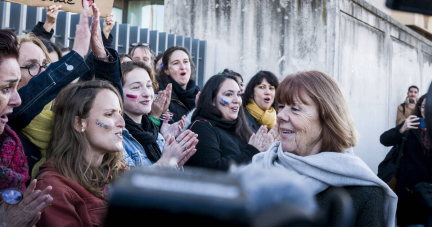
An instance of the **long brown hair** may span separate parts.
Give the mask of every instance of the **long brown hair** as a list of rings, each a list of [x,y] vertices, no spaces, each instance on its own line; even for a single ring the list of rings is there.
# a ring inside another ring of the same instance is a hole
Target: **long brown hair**
[[[304,103],[308,104],[301,95],[303,92],[309,96],[317,106],[322,129],[321,137],[322,143],[321,151],[328,151],[341,152],[350,147],[354,147],[357,142],[357,133],[349,107],[344,95],[341,87],[335,79],[325,73],[318,71],[309,71],[305,72],[301,72],[287,76],[278,86],[275,97],[277,103],[289,105],[293,105],[297,97]]]
[[[116,179],[122,171],[122,160],[123,152],[109,153],[105,154],[101,166],[93,166],[85,159],[85,155],[89,152],[90,145],[86,135],[75,130],[74,125],[76,116],[80,119],[86,119],[89,115],[96,97],[99,92],[106,89],[113,92],[117,95],[122,111],[123,107],[119,93],[108,81],[92,80],[69,85],[61,91],[55,102],[54,109],[54,124],[52,138],[47,153],[49,158],[55,159],[55,170],[65,177],[79,184],[95,196],[102,198],[105,185],[110,183]]]

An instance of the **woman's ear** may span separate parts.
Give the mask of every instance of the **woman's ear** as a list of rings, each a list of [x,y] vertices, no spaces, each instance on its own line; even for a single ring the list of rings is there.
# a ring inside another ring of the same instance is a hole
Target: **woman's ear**
[[[166,69],[164,71],[166,75],[170,75],[169,71],[170,70]]]
[[[78,132],[84,132],[86,129],[86,123],[82,121],[82,119],[77,116],[75,116],[74,121],[74,129]]]

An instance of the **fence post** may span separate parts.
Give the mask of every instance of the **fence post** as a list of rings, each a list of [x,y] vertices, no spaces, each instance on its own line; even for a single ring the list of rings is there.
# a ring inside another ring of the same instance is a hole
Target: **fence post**
[[[130,32],[129,43],[138,43],[140,39],[140,27],[138,26],[131,26],[130,28]]]
[[[206,56],[206,41],[202,40],[200,41],[199,42],[199,52],[198,63],[199,67],[197,71],[198,85],[201,89],[202,89],[204,85],[205,75]]]
[[[141,28],[140,31],[140,38],[139,42],[144,43],[149,43],[149,29],[147,28]]]
[[[158,53],[155,52],[156,56],[157,55],[161,53],[164,53],[167,48],[167,33],[165,32],[160,32],[159,35],[159,42]]]
[[[116,21],[115,24],[112,30],[111,29],[111,33],[113,37],[112,45],[111,47],[115,49],[117,51],[118,51],[119,33],[119,25]]]
[[[192,44],[192,39],[189,37],[185,37],[184,40],[184,46],[187,50],[188,49],[189,52],[191,52]]]
[[[27,33],[28,33],[32,31],[33,27],[37,24],[39,20],[38,19],[38,7],[35,7],[27,6],[27,13],[26,17],[27,19],[25,22],[25,30],[22,32]]]
[[[184,47],[184,37],[182,36],[176,36],[176,46],[180,46]]]
[[[128,24],[120,24],[119,27],[119,32],[118,39],[119,37],[118,46],[118,53],[122,54],[123,53],[128,53],[129,51],[129,37],[130,25]]]
[[[176,42],[176,35],[174,34],[168,34],[168,36],[167,49],[171,47],[176,45],[175,40]]]
[[[69,37],[70,19],[67,17],[70,17],[70,14],[64,11],[60,11],[58,14],[55,27],[55,35],[53,36],[55,39],[55,43],[61,47],[68,47],[69,45],[69,39],[65,37]]]
[[[150,35],[149,44],[151,45],[151,49],[152,49],[154,53],[157,53],[158,50],[159,34],[157,30],[152,30],[154,31],[150,31]]]
[[[68,39],[69,41],[69,47],[73,47],[74,43],[76,30],[76,26],[79,22],[80,18],[80,15],[78,14],[74,14],[72,15],[71,16],[70,22],[69,35]]]
[[[11,3],[7,2],[0,1],[0,28],[2,28],[3,29],[8,27],[9,25],[10,6],[10,4]]]
[[[10,15],[9,28],[14,31],[15,34],[18,35],[22,35],[25,28],[26,14],[26,6],[20,4],[12,3],[11,2],[10,11]]]

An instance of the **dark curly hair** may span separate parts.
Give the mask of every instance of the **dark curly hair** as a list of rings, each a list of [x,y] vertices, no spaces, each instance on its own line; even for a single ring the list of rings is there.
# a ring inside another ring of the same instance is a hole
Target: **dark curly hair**
[[[19,44],[18,39],[15,34],[11,31],[6,29],[0,29],[0,64],[2,63],[4,59],[9,58],[13,58],[17,60],[18,62],[19,52]]]

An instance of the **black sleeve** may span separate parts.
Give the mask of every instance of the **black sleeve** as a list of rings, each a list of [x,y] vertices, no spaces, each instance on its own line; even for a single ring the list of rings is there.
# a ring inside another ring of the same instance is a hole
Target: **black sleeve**
[[[103,31],[101,31],[102,33],[103,45],[108,48],[108,47],[112,47],[113,37],[111,33],[110,33],[108,38],[107,39],[103,33]]]
[[[363,206],[359,209],[356,220],[355,227],[370,227],[368,226],[385,227],[384,208],[384,193],[382,189],[378,187],[367,187],[371,189],[370,196]]]
[[[250,158],[259,151],[252,146],[248,145],[245,151],[240,152],[238,155],[234,156],[226,157],[222,157],[222,152],[219,145],[220,144],[219,137],[215,129],[207,122],[196,122],[191,129],[194,133],[198,134],[198,138],[199,142],[196,146],[197,151],[189,160],[186,165],[191,165],[201,167],[223,170],[228,170],[231,160],[241,163]]]
[[[81,75],[80,81],[88,81],[93,79],[93,78],[97,79],[110,81],[115,87],[119,92],[123,100],[122,79],[122,73],[120,63],[120,59],[117,51],[111,48],[106,48],[115,59],[113,62],[108,62],[95,58],[92,53],[88,54],[86,61],[86,64],[89,66],[90,70],[82,76]]]
[[[78,53],[72,50],[66,55],[61,58],[58,62],[52,63],[49,66],[46,70],[30,80],[27,85],[18,90],[22,103],[20,106],[14,108],[12,113],[8,115],[9,120],[8,125],[16,131],[24,128],[43,110],[44,106],[56,98],[60,91],[66,86],[81,75],[86,73],[89,69],[84,60]]]
[[[38,24],[33,28],[31,32],[35,34],[36,36],[41,37],[45,39],[50,40],[52,37],[54,33],[54,31],[52,28],[50,32],[48,32],[43,28],[44,22],[38,22]]]
[[[396,127],[385,132],[380,136],[380,142],[385,146],[393,146],[400,143],[400,142],[402,138],[403,134],[401,134],[399,130],[403,126],[404,122],[403,122],[397,126]],[[404,132],[406,133],[410,132],[408,131],[409,132]]]

